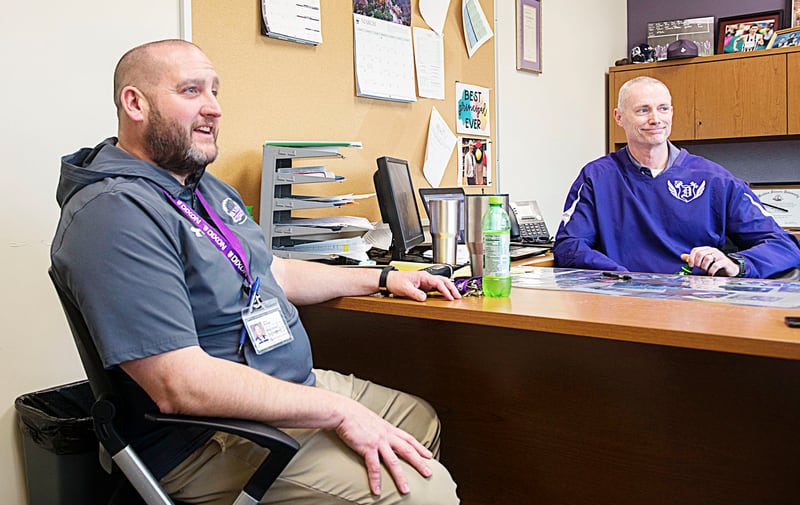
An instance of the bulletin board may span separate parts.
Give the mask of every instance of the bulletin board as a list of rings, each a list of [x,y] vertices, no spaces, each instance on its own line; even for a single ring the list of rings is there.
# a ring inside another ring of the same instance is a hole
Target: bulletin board
[[[356,96],[352,0],[321,0],[322,44],[315,46],[269,38],[260,33],[260,0],[244,1],[192,0],[192,39],[212,61],[221,80],[219,99],[223,110],[219,139],[220,155],[208,170],[235,187],[241,194],[246,204],[253,206],[253,216],[259,216],[262,155],[262,145],[267,140],[322,140],[361,141],[362,149],[342,148],[345,159],[324,159],[314,161],[345,178],[343,182],[303,185],[302,194],[326,195],[374,193],[372,176],[377,167],[376,159],[384,155],[408,160],[415,188],[430,187],[422,172],[431,110],[435,107],[456,136],[456,81],[490,89],[490,164],[492,168],[492,182],[496,181],[495,147],[496,117],[494,37],[482,45],[472,57],[468,57],[462,26],[461,0],[451,0],[444,30],[445,100],[417,97],[417,102],[403,103]],[[381,217],[375,197],[347,206],[319,211],[304,211],[307,218],[316,215],[355,215],[374,221]],[[458,186],[458,160],[462,148],[457,142],[440,186]],[[412,27],[429,28],[419,13],[418,0],[412,0]],[[480,0],[481,6],[494,31],[494,0]],[[480,192],[478,187],[465,187],[466,192]],[[483,188],[488,192],[495,191],[492,185]]]

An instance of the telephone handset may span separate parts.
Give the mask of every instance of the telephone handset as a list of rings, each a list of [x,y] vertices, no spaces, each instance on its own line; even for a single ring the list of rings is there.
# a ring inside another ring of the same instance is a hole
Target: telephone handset
[[[551,237],[549,233],[536,201],[520,201],[516,202],[509,202],[509,206],[511,210],[509,214],[511,225],[511,239],[515,241],[531,243],[547,243],[551,241]]]

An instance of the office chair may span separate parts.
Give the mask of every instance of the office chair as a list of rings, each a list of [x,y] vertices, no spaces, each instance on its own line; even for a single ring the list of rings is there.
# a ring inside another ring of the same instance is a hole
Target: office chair
[[[150,505],[175,505],[121,434],[118,428],[131,422],[145,422],[203,428],[235,434],[270,450],[268,456],[250,478],[235,501],[234,505],[257,504],[300,448],[295,440],[280,430],[264,424],[247,420],[169,415],[153,412],[134,412],[129,402],[124,402],[120,393],[122,386],[112,373],[104,368],[85,320],[75,304],[59,284],[56,276],[51,266],[48,272],[54,285],[66,316],[95,400],[91,410],[96,435],[100,443],[101,463],[107,472],[111,472],[111,461],[116,464],[139,497],[131,497],[129,491],[123,491],[115,498],[126,504],[134,502]],[[134,420],[125,416],[140,416]]]

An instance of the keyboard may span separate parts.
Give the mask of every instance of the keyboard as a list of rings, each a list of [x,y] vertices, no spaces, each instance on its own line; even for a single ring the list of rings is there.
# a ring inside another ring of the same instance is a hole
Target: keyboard
[[[510,256],[512,261],[525,258],[544,254],[551,250],[551,247],[547,246],[519,245],[512,244],[510,247]]]

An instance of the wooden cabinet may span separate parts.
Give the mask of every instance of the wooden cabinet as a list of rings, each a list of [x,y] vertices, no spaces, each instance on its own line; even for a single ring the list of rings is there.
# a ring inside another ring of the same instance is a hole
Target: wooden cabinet
[[[613,115],[619,89],[626,80],[642,75],[647,75],[661,80],[670,88],[674,109],[672,140],[702,140],[771,137],[800,134],[800,48],[767,50],[744,54],[730,54],[609,68],[609,150],[616,150],[626,143],[624,131],[616,124]]]
[[[787,54],[787,124],[788,134],[792,135],[796,135],[800,134],[800,52]]]
[[[787,134],[786,54],[719,61],[696,65],[695,110],[695,139],[715,139],[783,135]]]

